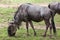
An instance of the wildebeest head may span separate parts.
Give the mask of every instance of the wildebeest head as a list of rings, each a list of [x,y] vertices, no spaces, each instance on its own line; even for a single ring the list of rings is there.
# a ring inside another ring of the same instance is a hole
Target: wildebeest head
[[[8,35],[11,36],[15,36],[17,29],[15,24],[13,23],[15,22],[10,22],[12,23],[9,23],[8,31]]]
[[[53,2],[49,4],[48,7],[53,10],[57,13],[60,14],[60,3],[58,2]]]

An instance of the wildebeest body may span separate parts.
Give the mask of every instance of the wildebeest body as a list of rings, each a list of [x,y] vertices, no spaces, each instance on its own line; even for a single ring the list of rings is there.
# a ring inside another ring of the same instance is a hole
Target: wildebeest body
[[[30,19],[37,22],[41,21],[46,17],[50,17],[51,15],[50,14],[50,9],[46,8],[48,7],[39,6],[41,7],[37,6],[32,6],[30,5],[29,9],[28,7],[28,11],[29,19]],[[46,14],[48,14],[49,12],[49,15]],[[48,10],[47,11],[47,9],[48,9]],[[43,12],[42,13],[42,11],[43,11]]]
[[[12,24],[14,25],[13,27],[16,27],[19,28],[19,25],[21,25],[21,23],[23,21],[26,22],[27,34],[28,34],[28,23],[30,23],[31,27],[33,28],[34,31],[34,35],[36,35],[36,33],[32,21],[39,22],[44,20],[45,24],[46,24],[46,30],[44,36],[46,36],[46,32],[47,32],[49,26],[50,27],[50,33],[53,26],[53,31],[56,33],[55,24],[54,24],[54,12],[50,9],[48,7],[44,7],[44,6],[36,6],[32,4],[23,4],[19,6],[18,10],[16,11],[13,22],[11,23],[11,26],[8,27],[10,28],[8,31],[8,32],[12,30],[10,30],[11,29],[10,27],[12,27]],[[16,32],[16,31],[11,32],[12,34],[9,34],[9,35],[13,35],[14,33],[13,32]],[[50,21],[52,22],[50,23]],[[51,20],[50,19],[51,19]]]
[[[21,20],[22,19],[24,21],[28,20],[29,22],[31,20],[35,21],[36,22],[42,21],[45,18],[47,17],[47,19],[51,16],[50,9],[48,7],[43,7],[43,6],[35,6],[36,5],[32,6],[32,5],[26,6],[25,4],[19,11],[17,15],[21,16],[19,18]],[[42,11],[44,11],[42,12]],[[26,7],[25,6],[26,6]],[[28,8],[27,7],[28,7]],[[49,14],[48,14],[49,13]],[[47,15],[48,14],[48,15]]]

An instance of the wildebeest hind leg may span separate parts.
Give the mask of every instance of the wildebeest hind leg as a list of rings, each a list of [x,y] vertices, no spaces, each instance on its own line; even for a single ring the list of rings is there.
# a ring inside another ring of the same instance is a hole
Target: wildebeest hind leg
[[[52,24],[50,24],[50,39],[52,36]]]
[[[46,30],[43,36],[45,37],[49,26],[50,24],[49,20],[44,20],[46,25]]]

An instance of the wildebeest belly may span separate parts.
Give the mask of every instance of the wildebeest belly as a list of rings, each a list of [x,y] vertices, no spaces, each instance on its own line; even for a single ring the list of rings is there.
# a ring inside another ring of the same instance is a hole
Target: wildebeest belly
[[[43,18],[38,15],[30,15],[29,18],[29,20],[32,20],[36,22],[39,22],[43,20]]]
[[[30,19],[36,22],[39,22],[43,20],[42,18],[32,18]]]

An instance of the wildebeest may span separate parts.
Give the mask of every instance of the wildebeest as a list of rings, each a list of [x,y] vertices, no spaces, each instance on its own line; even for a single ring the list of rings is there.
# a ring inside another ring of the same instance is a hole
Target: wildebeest
[[[8,28],[8,35],[10,36],[14,36],[18,27],[18,30],[20,25],[21,25],[22,21],[26,22],[27,34],[28,35],[29,34],[28,31],[28,24],[29,22],[31,26],[34,31],[34,35],[36,35],[36,34],[32,21],[36,22],[40,22],[44,20],[44,21],[46,25],[46,30],[44,34],[45,37],[49,26],[50,28],[50,35],[53,27],[53,32],[56,33],[56,30],[54,22],[54,15],[55,15],[53,11],[47,7],[42,6],[38,6],[28,3],[25,4],[21,4],[16,12],[14,16],[14,18],[13,22],[11,22]]]
[[[53,10],[56,11],[54,12],[60,14],[60,2],[53,2],[49,4],[48,7]]]

